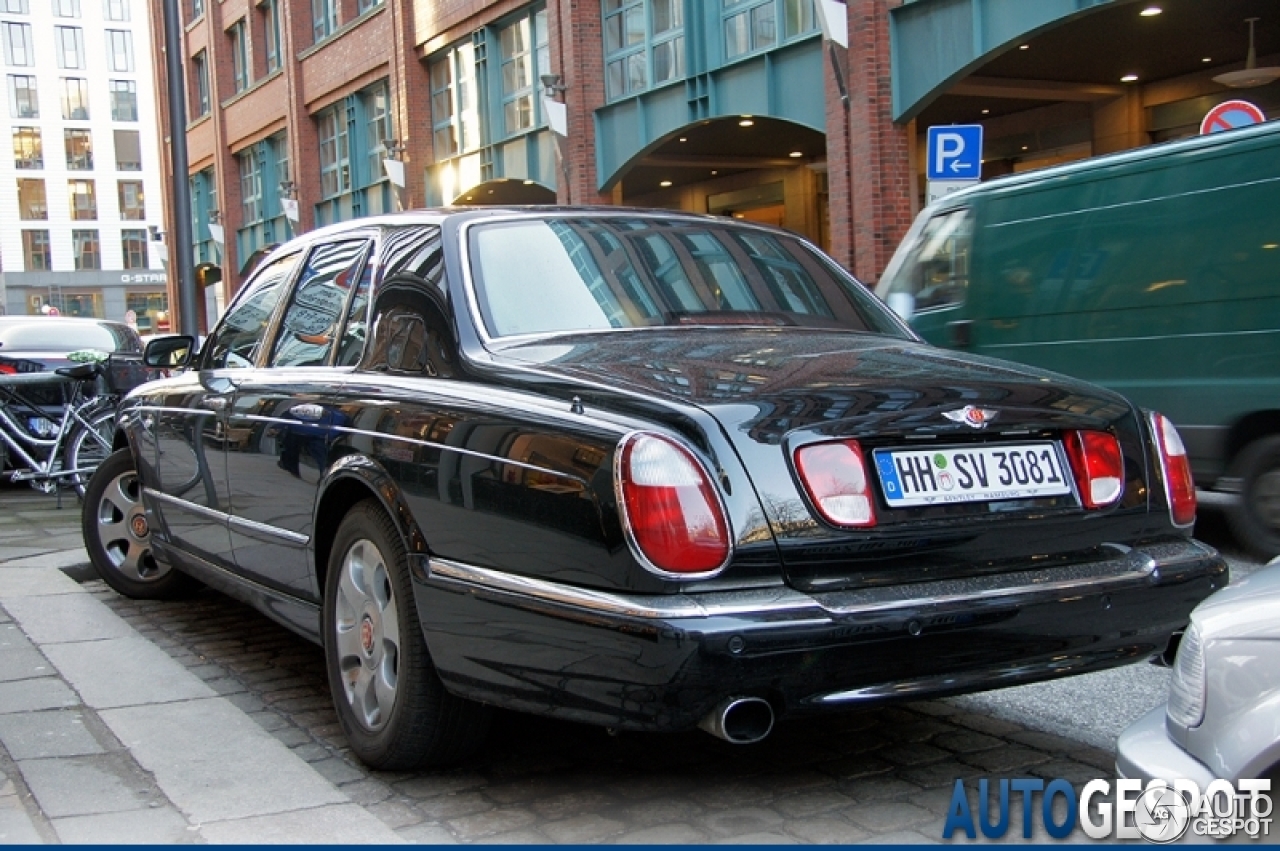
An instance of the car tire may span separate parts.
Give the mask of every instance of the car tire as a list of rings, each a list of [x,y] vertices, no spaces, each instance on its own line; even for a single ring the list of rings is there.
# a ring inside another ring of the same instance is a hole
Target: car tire
[[[481,746],[490,722],[490,708],[449,694],[433,666],[416,613],[406,550],[396,527],[378,503],[369,499],[354,506],[343,519],[336,533],[327,571],[322,626],[329,684],[340,724],[355,755],[371,767],[382,770],[404,770],[457,763]]]
[[[1265,560],[1280,555],[1280,436],[1271,436],[1251,442],[1237,457],[1232,466],[1241,481],[1240,499],[1227,514],[1233,532],[1242,545]]]
[[[198,581],[156,560],[150,546],[148,520],[140,498],[141,487],[130,450],[121,448],[106,458],[85,485],[82,509],[82,535],[91,563],[102,580],[121,595],[137,599],[172,599],[188,595],[200,587]]]

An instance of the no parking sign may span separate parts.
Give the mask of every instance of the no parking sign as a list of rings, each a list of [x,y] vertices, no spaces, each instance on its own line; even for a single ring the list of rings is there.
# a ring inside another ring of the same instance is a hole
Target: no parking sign
[[[1229,100],[1211,109],[1202,120],[1200,131],[1202,135],[1234,129],[1266,121],[1265,114],[1255,105],[1245,100]]]

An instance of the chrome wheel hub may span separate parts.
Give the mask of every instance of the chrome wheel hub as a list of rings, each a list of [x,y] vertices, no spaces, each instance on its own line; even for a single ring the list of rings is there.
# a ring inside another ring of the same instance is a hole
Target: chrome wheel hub
[[[345,697],[359,722],[370,731],[378,731],[387,723],[397,695],[400,654],[400,624],[397,603],[385,559],[372,541],[361,539],[352,544],[343,558],[335,600],[335,644]]]
[[[149,540],[149,522],[140,499],[140,487],[136,473],[129,471],[113,478],[108,484],[97,505],[95,514],[98,538],[109,563],[122,577],[135,582],[152,582],[168,573],[168,568],[157,563],[152,555]]]

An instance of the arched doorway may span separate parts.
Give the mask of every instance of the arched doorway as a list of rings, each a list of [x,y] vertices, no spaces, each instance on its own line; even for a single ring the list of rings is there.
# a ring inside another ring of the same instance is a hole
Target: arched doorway
[[[826,141],[824,133],[794,122],[765,116],[741,115],[700,121],[683,127],[646,149],[617,171],[607,184],[623,204],[731,216],[787,228],[827,247]]]

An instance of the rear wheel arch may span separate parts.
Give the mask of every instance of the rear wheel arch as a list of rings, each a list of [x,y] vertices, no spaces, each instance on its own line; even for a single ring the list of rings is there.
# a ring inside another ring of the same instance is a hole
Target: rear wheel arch
[[[411,555],[426,555],[428,551],[425,537],[413,516],[397,484],[368,459],[352,455],[339,461],[337,471],[331,474],[318,502],[314,518],[313,555],[318,587],[324,590],[333,544],[339,527],[344,517],[355,505],[367,499],[376,499],[393,523],[407,552]]]

